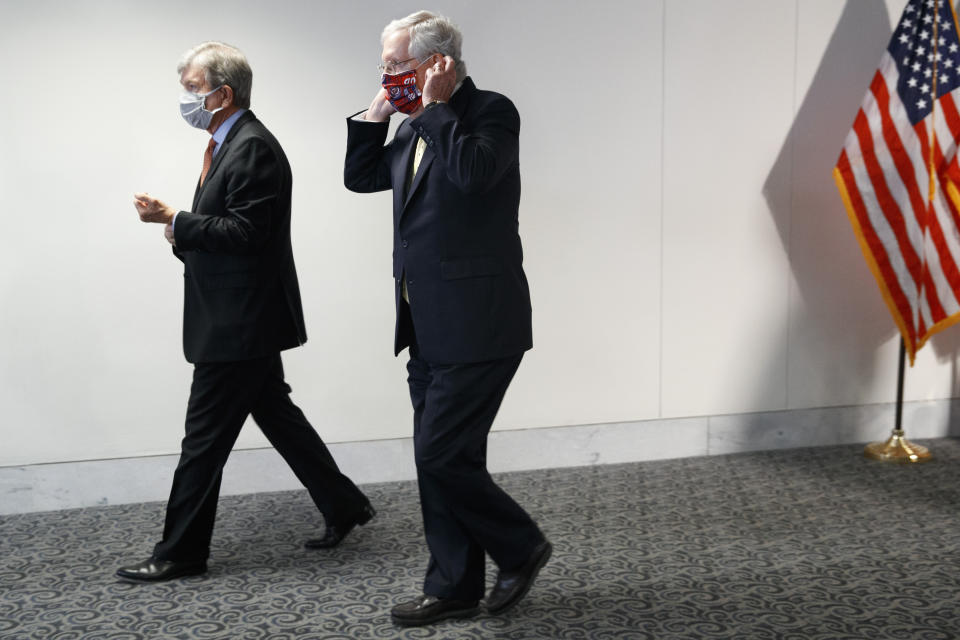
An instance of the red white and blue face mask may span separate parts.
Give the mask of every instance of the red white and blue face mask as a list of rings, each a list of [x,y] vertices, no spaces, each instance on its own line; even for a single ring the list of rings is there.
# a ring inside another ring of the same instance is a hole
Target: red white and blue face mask
[[[425,63],[429,62],[429,58],[412,69],[396,74],[382,74],[381,84],[387,92],[387,99],[397,111],[404,114],[411,114],[420,108],[422,101],[422,93],[416,83],[416,70]]]

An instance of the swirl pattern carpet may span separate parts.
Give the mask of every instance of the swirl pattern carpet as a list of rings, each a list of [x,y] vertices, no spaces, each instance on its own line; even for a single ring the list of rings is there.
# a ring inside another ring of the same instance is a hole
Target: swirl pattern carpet
[[[418,593],[427,559],[414,482],[365,485],[379,516],[331,551],[306,551],[301,543],[322,531],[322,520],[303,491],[221,497],[208,574],[149,586],[124,583],[112,577],[117,566],[147,557],[162,528],[163,503],[134,504],[0,517],[0,638],[49,640],[164,639],[285,640],[391,638],[428,639],[731,639],[824,640],[867,639],[951,640],[960,636],[960,439],[927,440],[936,458],[923,465],[900,466],[867,461],[860,446],[842,446],[503,474],[497,479],[538,521],[555,546],[554,556],[525,600],[509,613],[404,630],[390,624],[389,607]]]

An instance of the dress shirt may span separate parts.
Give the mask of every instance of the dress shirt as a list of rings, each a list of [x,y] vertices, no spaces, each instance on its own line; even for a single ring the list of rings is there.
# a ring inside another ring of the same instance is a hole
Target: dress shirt
[[[213,152],[213,157],[215,157],[231,129],[237,120],[248,109],[239,109],[234,113],[230,115],[212,134],[212,138],[217,142]],[[176,218],[179,213],[179,210],[174,216],[171,226],[175,229]]]

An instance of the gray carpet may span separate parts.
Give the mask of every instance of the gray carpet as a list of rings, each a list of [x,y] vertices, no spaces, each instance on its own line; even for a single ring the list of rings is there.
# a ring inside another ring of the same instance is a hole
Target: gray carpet
[[[858,445],[499,475],[502,485],[535,516],[555,546],[555,555],[526,599],[508,614],[403,631],[389,623],[389,607],[418,592],[426,559],[414,482],[365,486],[380,515],[335,550],[307,552],[302,540],[321,531],[321,521],[303,491],[222,498],[208,575],[154,585],[131,585],[112,578],[118,564],[146,557],[161,531],[163,504],[153,503],[0,517],[0,638],[57,640],[217,639],[507,638],[512,639],[650,638],[655,639],[952,639],[960,636],[960,439],[926,441],[936,454],[933,463],[901,467],[864,460]]]

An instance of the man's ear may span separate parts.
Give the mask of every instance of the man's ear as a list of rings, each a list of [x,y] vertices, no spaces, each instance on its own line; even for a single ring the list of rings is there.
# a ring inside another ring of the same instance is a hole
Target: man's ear
[[[234,95],[233,89],[229,85],[225,85],[221,88],[225,95],[221,104],[221,108],[227,108],[233,105]]]

